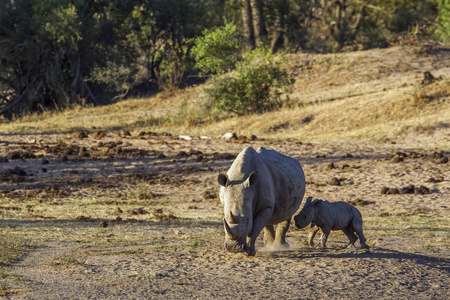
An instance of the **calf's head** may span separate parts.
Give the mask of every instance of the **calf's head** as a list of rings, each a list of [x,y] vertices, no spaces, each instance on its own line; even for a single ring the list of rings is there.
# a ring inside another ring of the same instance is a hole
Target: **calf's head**
[[[221,186],[220,193],[220,199],[224,206],[224,216],[223,220],[225,233],[225,249],[231,252],[242,252],[247,251],[247,238],[253,226],[253,202],[256,192],[256,186],[255,184],[258,178],[258,171],[254,170],[245,180],[230,180],[227,174],[219,174],[218,181]]]
[[[315,211],[314,211],[316,207],[322,200],[317,199],[312,202],[312,197],[308,197],[303,208],[302,209],[294,218],[295,226],[300,229],[304,228],[310,224],[313,220]]]

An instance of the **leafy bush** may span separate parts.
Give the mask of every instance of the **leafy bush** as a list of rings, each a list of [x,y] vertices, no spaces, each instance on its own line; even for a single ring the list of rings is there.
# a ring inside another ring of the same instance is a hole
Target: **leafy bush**
[[[238,115],[242,115],[255,112],[260,113],[267,111],[273,110],[281,105],[281,94],[291,82],[286,71],[282,67],[282,62],[276,59],[267,48],[258,48],[244,55],[243,60],[237,63],[236,70],[228,76],[220,77],[215,77],[212,81],[212,86],[206,89],[206,92],[209,96],[214,107],[220,111],[234,113]]]
[[[240,56],[241,43],[238,29],[234,23],[227,23],[223,26],[213,31],[205,30],[201,36],[194,39],[194,47],[192,48],[192,52],[196,59],[195,67],[206,73],[212,73],[221,74],[233,68]]]
[[[444,0],[438,4],[438,19],[437,17],[438,24],[437,28],[435,32],[436,37],[443,43],[446,44],[450,42],[450,0]]]

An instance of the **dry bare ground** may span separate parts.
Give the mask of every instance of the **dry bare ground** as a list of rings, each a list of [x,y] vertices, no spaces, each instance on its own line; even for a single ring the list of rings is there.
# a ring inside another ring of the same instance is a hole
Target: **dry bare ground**
[[[14,239],[30,245],[33,249],[11,264],[1,266],[2,295],[11,299],[209,299],[214,298],[226,299],[448,299],[450,282],[450,184],[449,149],[438,145],[450,145],[450,123],[445,123],[428,130],[438,144],[434,147],[424,147],[429,141],[428,133],[410,131],[395,142],[377,143],[360,140],[336,140],[325,142],[265,139],[248,135],[228,140],[215,136],[185,140],[176,135],[143,131],[95,131],[6,133],[0,135],[0,189],[1,243],[11,243]],[[289,251],[263,249],[262,239],[258,240],[256,257],[229,253],[223,250],[222,206],[217,198],[218,186],[216,179],[218,172],[226,171],[238,153],[247,146],[271,148],[298,159],[304,169],[307,182],[306,195],[333,201],[346,201],[356,206],[362,213],[370,251],[343,249],[346,239],[342,232],[332,232],[326,249],[308,247],[305,243],[307,231],[292,228],[288,233]]]

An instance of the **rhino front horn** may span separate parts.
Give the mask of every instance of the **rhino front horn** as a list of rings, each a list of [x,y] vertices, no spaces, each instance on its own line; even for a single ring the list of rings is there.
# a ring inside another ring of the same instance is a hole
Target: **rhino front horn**
[[[229,218],[228,222],[233,225],[236,224],[238,224],[240,220],[240,217],[239,216],[235,216],[232,212],[231,210],[230,213],[230,220]]]
[[[224,217],[223,221],[226,233],[230,236],[231,239],[237,239],[236,235],[235,235],[225,219]]]

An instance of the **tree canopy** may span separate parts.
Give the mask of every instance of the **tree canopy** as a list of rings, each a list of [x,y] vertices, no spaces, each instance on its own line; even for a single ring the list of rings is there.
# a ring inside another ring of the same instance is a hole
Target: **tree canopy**
[[[450,28],[448,21],[450,6],[449,0],[385,0],[381,1],[369,0],[127,0],[121,1],[99,0],[3,0],[0,4],[0,113],[6,116],[46,108],[63,108],[73,104],[102,104],[124,96],[138,86],[153,85],[161,89],[178,88],[187,74],[198,72],[220,73],[232,69],[244,52],[263,46],[271,50],[328,52],[385,47],[402,41],[423,38],[446,44],[449,40]],[[212,35],[218,36],[216,45],[206,43]],[[219,42],[227,39],[232,42],[224,46]],[[219,34],[230,34],[226,38]]]

